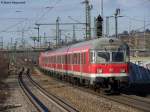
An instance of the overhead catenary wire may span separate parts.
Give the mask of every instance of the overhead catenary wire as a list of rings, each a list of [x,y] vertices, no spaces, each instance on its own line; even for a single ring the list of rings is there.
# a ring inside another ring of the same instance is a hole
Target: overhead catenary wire
[[[38,17],[37,18],[35,22],[36,23],[41,20],[44,16],[48,14],[48,12],[55,8],[57,5],[57,4],[61,2],[63,0],[57,0],[53,6],[49,7],[44,7],[49,9],[44,13]]]
[[[8,31],[8,30],[13,28],[23,23],[25,20],[23,21],[21,21],[12,25],[8,27],[3,30],[0,31],[1,32],[3,32]]]

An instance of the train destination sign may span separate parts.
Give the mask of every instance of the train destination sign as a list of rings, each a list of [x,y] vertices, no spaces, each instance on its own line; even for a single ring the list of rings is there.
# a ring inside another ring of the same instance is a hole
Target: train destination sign
[[[0,2],[2,4],[15,4],[13,5],[22,4],[26,4],[26,1],[7,1],[3,0],[1,1]]]

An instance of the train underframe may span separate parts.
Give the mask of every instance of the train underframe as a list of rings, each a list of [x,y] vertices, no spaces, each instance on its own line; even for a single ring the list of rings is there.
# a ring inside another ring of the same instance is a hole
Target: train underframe
[[[100,77],[96,77],[95,81],[93,83],[95,90],[97,89],[104,88],[106,89],[106,92],[112,93],[116,93],[120,92],[121,89],[127,87],[129,83],[129,80],[127,76],[122,76],[124,77],[110,77],[104,78]]]
[[[64,73],[53,71],[41,69],[41,70],[45,72],[51,76],[61,80],[64,80],[75,85],[84,86],[94,89],[94,91],[100,91],[102,89],[106,91],[104,92],[111,93],[116,93],[120,92],[120,89],[128,86],[129,82],[128,84],[128,76],[120,77],[106,77],[108,78],[98,77],[93,78],[87,77],[77,76],[72,74]]]

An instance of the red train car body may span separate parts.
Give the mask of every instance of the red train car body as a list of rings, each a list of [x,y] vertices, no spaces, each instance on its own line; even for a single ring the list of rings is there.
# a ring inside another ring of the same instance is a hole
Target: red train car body
[[[100,39],[96,39],[79,43],[69,46],[50,51],[44,52],[41,53],[39,57],[39,64],[40,68],[52,72],[54,72],[62,77],[65,76],[72,77],[78,81],[81,82],[87,82],[91,85],[99,84],[104,85],[108,85],[115,82],[116,81],[120,83],[128,83],[128,79],[129,69],[128,67],[129,55],[127,52],[127,50],[122,47],[123,43],[119,40],[114,38],[98,38]]]

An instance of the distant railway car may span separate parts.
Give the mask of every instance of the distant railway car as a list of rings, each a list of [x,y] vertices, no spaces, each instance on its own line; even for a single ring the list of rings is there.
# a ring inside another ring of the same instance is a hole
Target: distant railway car
[[[129,47],[118,39],[112,38],[98,38],[100,39],[96,39],[79,43],[62,48],[45,52],[42,52],[39,57],[39,66],[44,70],[51,72],[58,77],[67,79],[67,80],[82,84],[86,84],[91,85],[95,87],[98,86],[116,88],[120,87],[120,84],[126,84],[128,83],[129,65],[128,67],[129,57]]]

